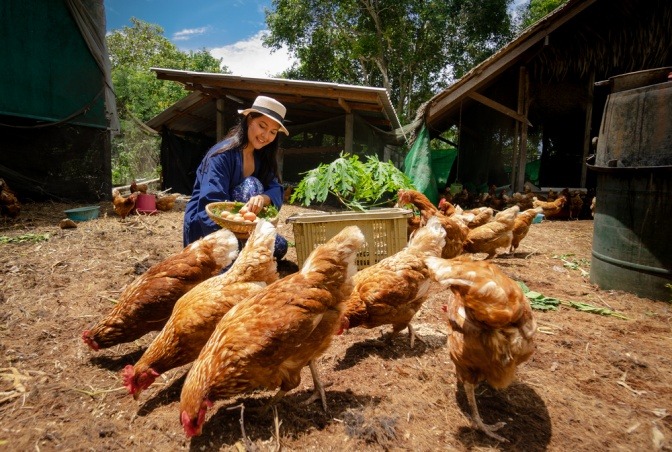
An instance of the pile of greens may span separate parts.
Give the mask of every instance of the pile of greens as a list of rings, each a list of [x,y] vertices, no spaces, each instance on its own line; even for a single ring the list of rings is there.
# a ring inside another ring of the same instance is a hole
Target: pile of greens
[[[350,210],[363,211],[368,208],[389,205],[396,196],[399,189],[415,189],[410,179],[390,162],[382,162],[375,156],[367,156],[366,162],[359,161],[359,156],[346,154],[342,152],[338,159],[329,164],[321,164],[316,168],[305,173],[304,177],[293,191],[290,202],[299,202],[305,206],[309,206],[313,202],[324,203],[330,193],[342,204]]]

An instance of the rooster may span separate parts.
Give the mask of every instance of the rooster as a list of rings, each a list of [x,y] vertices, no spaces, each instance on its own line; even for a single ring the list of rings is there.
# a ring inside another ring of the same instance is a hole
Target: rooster
[[[212,406],[213,401],[263,387],[269,389],[280,388],[268,404],[273,404],[300,383],[302,368],[309,364],[316,390],[310,400],[321,397],[323,407],[326,411],[326,396],[315,366],[315,361],[330,345],[333,335],[345,326],[343,318],[344,303],[353,288],[352,276],[357,272],[356,255],[365,242],[365,237],[357,226],[347,226],[328,241],[313,250],[300,271],[284,277],[234,306],[220,321],[190,370],[183,385],[180,400],[180,419],[186,435],[190,437],[200,434],[208,407]]]
[[[509,251],[511,253],[515,252],[523,238],[526,236],[533,221],[536,216],[543,211],[540,207],[529,209],[517,215],[514,221],[514,225],[512,231],[512,239]]]
[[[82,340],[95,351],[138,339],[149,332],[161,330],[170,316],[175,303],[180,297],[202,281],[218,274],[235,259],[238,253],[238,240],[232,232],[224,228],[210,234],[186,247],[181,251],[154,265],[123,290],[115,307],[95,325],[82,333]]]
[[[496,214],[493,220],[483,225],[469,231],[464,246],[464,251],[471,253],[487,253],[487,260],[495,256],[498,248],[504,248],[509,249],[513,238],[512,230],[514,225],[514,221],[519,210],[518,206],[513,206]]]
[[[428,256],[440,257],[445,241],[445,231],[437,217],[431,217],[426,226],[417,230],[412,236],[408,244],[404,249],[357,273],[354,278],[355,286],[346,303],[345,317],[350,328],[360,326],[371,328],[389,324],[394,327],[387,339],[388,344],[402,330],[408,326],[411,348],[413,347],[415,335],[410,322],[426,298],[430,287],[429,273],[424,260]]]
[[[405,190],[403,189],[398,191],[398,197],[397,206],[404,206],[410,204],[414,205],[419,211],[425,224],[432,216],[437,216],[446,232],[445,245],[442,251],[442,257],[447,258],[455,257],[462,253],[464,243],[469,233],[469,229],[461,218],[454,215],[449,217],[442,214],[431,202],[425,195],[418,191],[414,190]]]
[[[196,358],[220,319],[238,302],[258,292],[265,286],[278,280],[277,264],[273,256],[273,247],[276,236],[276,230],[272,223],[261,219],[232,266],[224,273],[206,280],[189,291],[176,302],[169,320],[135,365],[127,365],[123,372],[124,385],[136,400],[142,391],[151,385],[157,376],[169,370],[191,362]]]
[[[494,432],[506,424],[486,425],[481,419],[475,399],[475,387],[484,380],[495,389],[507,388],[514,379],[517,367],[531,356],[535,348],[534,340],[536,325],[529,302],[516,282],[507,277],[495,265],[485,261],[469,261],[428,258],[427,263],[433,278],[443,286],[450,289],[449,303],[446,308],[450,330],[448,340],[451,359],[455,365],[458,381],[463,384],[471,411],[473,427],[500,441],[508,441]]]
[[[122,196],[118,189],[113,189],[113,205],[115,213],[121,217],[121,219],[125,219],[128,214],[134,209],[138,196],[139,192],[134,192],[126,197]]]

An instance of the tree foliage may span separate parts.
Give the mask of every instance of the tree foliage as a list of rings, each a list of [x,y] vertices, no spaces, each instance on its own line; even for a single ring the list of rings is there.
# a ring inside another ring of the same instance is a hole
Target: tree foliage
[[[150,68],[153,67],[218,73],[223,72],[221,68],[221,59],[216,59],[206,50],[183,52],[163,36],[163,29],[158,25],[147,23],[135,18],[131,18],[132,27],[127,27],[111,32],[107,37],[107,44],[112,66],[112,79],[119,106],[143,121],[147,121],[186,95],[187,93],[179,84],[170,81],[158,80]]]
[[[121,134],[113,138],[112,149],[113,184],[124,184],[135,178],[158,176],[159,170],[159,141],[156,136],[147,133],[140,124],[152,118],[188,94],[179,84],[171,81],[158,80],[151,67],[210,72],[224,72],[221,67],[221,59],[216,59],[206,50],[183,52],[163,36],[163,29],[159,26],[131,18],[132,26],[113,31],[107,37],[107,45],[111,63],[111,74],[121,122]]]
[[[527,28],[563,4],[567,3],[568,0],[530,0],[529,3],[522,4],[519,17],[520,17],[519,29],[521,31]]]
[[[511,37],[511,21],[506,9],[511,0],[492,0],[485,2],[468,0],[273,0],[272,9],[265,14],[270,33],[264,43],[276,49],[285,44],[300,62],[286,73],[286,77],[321,81],[385,87],[402,122],[412,119],[418,106],[447,84],[453,78],[489,56]]]

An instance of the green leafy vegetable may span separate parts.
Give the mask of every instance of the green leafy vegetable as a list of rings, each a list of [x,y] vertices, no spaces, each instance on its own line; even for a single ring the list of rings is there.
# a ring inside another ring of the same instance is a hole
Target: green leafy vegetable
[[[611,316],[627,320],[627,317],[610,309],[593,306],[587,303],[570,301],[565,301],[550,297],[547,297],[538,292],[532,291],[521,281],[517,281],[523,292],[530,301],[532,309],[545,311],[552,310],[557,310],[559,305],[565,305],[580,311],[607,316]]]
[[[30,233],[13,237],[5,236],[0,236],[0,244],[15,243],[25,243],[30,242],[35,243],[49,240],[50,236],[48,233],[42,234],[34,234]]]
[[[324,203],[329,194],[335,196],[341,204],[352,210],[362,211],[368,208],[389,204],[399,189],[414,189],[410,179],[390,162],[382,162],[375,156],[367,156],[367,162],[360,161],[358,156],[341,153],[340,157],[329,164],[321,164],[316,168],[305,173],[304,177],[293,191],[290,202],[300,201],[303,205],[308,206],[313,202]]]

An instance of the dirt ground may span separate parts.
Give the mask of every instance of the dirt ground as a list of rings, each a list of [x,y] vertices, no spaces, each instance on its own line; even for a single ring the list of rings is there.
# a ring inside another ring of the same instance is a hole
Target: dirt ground
[[[95,353],[80,340],[81,333],[109,311],[122,289],[143,271],[181,248],[182,210],[150,216],[130,216],[124,222],[103,202],[100,219],[79,223],[76,229],[59,229],[64,210],[78,205],[26,204],[18,220],[0,219],[0,354],[0,450],[122,450],[165,451],[188,450],[414,450],[630,451],[672,450],[672,312],[670,303],[639,298],[629,293],[599,290],[588,281],[593,221],[547,221],[534,225],[514,255],[501,255],[493,259],[507,275],[546,296],[610,309],[628,319],[580,311],[562,303],[557,311],[534,311],[538,321],[537,350],[530,360],[518,369],[518,380],[506,390],[495,391],[482,384],[476,396],[485,423],[507,422],[499,433],[511,441],[501,444],[470,428],[466,398],[455,379],[446,344],[446,328],[442,310],[445,295],[435,289],[413,322],[423,340],[411,348],[405,331],[388,347],[375,347],[375,340],[389,329],[353,329],[337,338],[319,362],[322,379],[331,383],[327,389],[328,413],[319,404],[299,405],[313,390],[310,375],[306,368],[301,385],[281,402],[275,412],[259,415],[240,407],[258,407],[274,393],[263,391],[217,402],[208,415],[202,436],[187,440],[178,420],[179,393],[189,365],[163,374],[136,402],[121,385],[120,370],[136,361],[155,335]],[[285,223],[285,217],[305,209],[287,205],[281,210],[280,232],[293,242],[292,226]],[[292,247],[280,268],[284,275],[296,269],[296,250]]]

